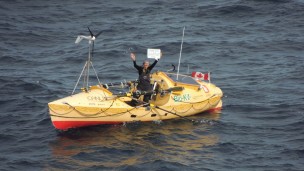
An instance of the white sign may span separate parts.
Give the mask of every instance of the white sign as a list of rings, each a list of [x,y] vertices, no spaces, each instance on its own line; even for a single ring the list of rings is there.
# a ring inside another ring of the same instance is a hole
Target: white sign
[[[147,57],[149,58],[160,59],[161,55],[161,50],[159,49],[147,49]]]

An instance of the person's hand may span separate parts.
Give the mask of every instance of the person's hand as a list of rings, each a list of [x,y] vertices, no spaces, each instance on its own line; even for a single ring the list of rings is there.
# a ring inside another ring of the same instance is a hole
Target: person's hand
[[[134,53],[132,53],[131,52],[130,57],[134,62],[136,59],[136,57]]]
[[[160,51],[160,59],[162,56],[162,51]]]

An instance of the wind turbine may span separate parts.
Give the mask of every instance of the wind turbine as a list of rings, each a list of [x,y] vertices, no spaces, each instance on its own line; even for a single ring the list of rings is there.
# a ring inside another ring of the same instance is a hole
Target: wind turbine
[[[77,82],[72,93],[73,94],[78,84],[80,79],[83,74],[84,70],[85,72],[84,78],[83,89],[86,91],[88,91],[89,87],[89,75],[90,67],[91,65],[94,71],[98,81],[101,86],[101,84],[99,80],[98,76],[91,61],[92,58],[94,53],[94,42],[98,36],[103,32],[101,31],[95,35],[92,32],[89,27],[87,27],[90,34],[89,36],[79,35],[76,39],[75,44],[78,44],[84,39],[88,40],[89,46],[88,60],[86,62],[81,73]]]
[[[95,35],[93,34],[89,27],[87,27],[90,34],[90,36],[79,35],[76,40],[75,43],[75,44],[79,44],[83,39],[85,39],[89,41],[89,47],[92,43],[92,54],[93,56],[94,48],[94,42],[98,36],[103,32],[101,31]]]

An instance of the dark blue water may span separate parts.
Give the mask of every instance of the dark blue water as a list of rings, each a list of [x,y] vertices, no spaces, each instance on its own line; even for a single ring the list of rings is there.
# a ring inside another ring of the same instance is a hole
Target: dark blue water
[[[0,128],[0,170],[167,170],[295,170],[303,170],[304,164],[304,55],[304,0],[258,0],[156,1],[117,1],[74,1],[2,0],[0,4]],[[47,103],[70,94],[85,62],[88,48],[86,41],[78,45],[73,44],[78,34],[88,35],[87,25],[95,32],[103,30],[103,34],[95,42],[94,65],[102,81],[107,82],[131,80],[138,76],[126,51],[131,47],[136,51],[139,61],[145,60],[146,48],[162,48],[163,57],[154,70],[169,70],[172,63],[177,65],[183,26],[186,26],[181,67],[181,73],[187,72],[188,64],[192,71],[212,71],[212,82],[221,87],[225,95],[221,114],[202,114],[190,117],[202,123],[194,125],[185,120],[180,119],[162,122],[138,123],[122,125],[90,127],[63,132],[56,131],[52,125],[48,112]]]

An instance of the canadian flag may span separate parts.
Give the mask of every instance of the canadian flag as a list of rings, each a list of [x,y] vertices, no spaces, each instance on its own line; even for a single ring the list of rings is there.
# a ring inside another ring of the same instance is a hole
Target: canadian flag
[[[200,72],[192,72],[192,77],[197,79],[208,80],[210,81],[210,72],[204,74]]]

